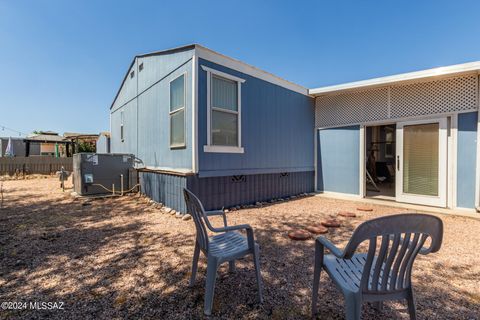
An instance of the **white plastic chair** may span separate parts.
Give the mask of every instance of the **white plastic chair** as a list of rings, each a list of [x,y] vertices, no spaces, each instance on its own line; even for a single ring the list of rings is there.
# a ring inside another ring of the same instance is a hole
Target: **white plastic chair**
[[[192,216],[196,229],[196,239],[192,267],[192,272],[190,282],[190,288],[194,285],[196,277],[199,256],[201,250],[207,258],[207,272],[204,309],[205,315],[211,315],[213,302],[215,284],[218,267],[225,262],[229,262],[230,272],[235,271],[235,260],[242,258],[249,254],[253,255],[258,287],[258,297],[261,304],[263,302],[262,291],[262,281],[260,272],[259,257],[259,246],[254,240],[254,235],[252,227],[247,224],[232,226],[227,226],[227,220],[224,211],[205,211],[199,199],[191,192],[187,189],[183,189],[188,213]],[[208,216],[223,215],[224,227],[220,228],[213,227],[209,221]],[[209,237],[207,233],[207,228],[211,231],[218,234]],[[237,231],[246,230],[247,238]]]

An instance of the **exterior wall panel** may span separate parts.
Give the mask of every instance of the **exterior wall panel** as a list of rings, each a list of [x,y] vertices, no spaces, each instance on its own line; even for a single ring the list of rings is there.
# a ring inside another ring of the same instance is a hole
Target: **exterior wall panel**
[[[187,185],[187,177],[151,172],[139,172],[141,192],[153,200],[159,203],[162,203],[166,206],[181,212],[186,212],[186,207],[183,198],[183,190]]]
[[[135,75],[132,79],[128,75],[111,111],[111,153],[132,153],[142,160],[145,166],[166,168],[191,170],[192,166],[192,87],[192,60],[193,50],[162,55],[137,58],[133,68],[135,68]],[[169,85],[170,81],[184,72],[186,77],[186,87],[185,108],[186,148],[170,149]],[[124,111],[124,141],[122,142],[120,136],[121,112]],[[140,72],[138,66],[143,63],[143,68]],[[136,93],[138,85],[138,96]]]
[[[312,130],[314,126],[314,99],[298,93],[199,58],[199,64],[246,80],[241,86],[241,129],[243,154],[223,153],[207,153],[202,150],[207,143],[207,73],[199,67],[198,108],[198,133],[199,163],[200,177],[231,175],[271,173],[314,170],[313,139]]]
[[[191,169],[192,165],[192,107],[191,109],[192,93],[191,86],[192,82],[191,73],[191,61],[179,68],[161,81],[139,96],[138,101],[139,105],[138,118],[139,127],[138,134],[138,157],[143,161],[145,165],[155,167],[164,167],[180,169]],[[170,81],[183,74],[185,72],[186,84],[185,130],[186,148],[171,149],[170,146],[169,85]]]
[[[470,208],[475,208],[475,188],[476,166],[477,131],[477,120],[478,116],[477,112],[458,114],[457,153],[457,207]]]
[[[359,126],[350,126],[337,128],[323,129],[318,131],[317,153],[317,185],[318,191],[323,191],[345,193],[359,195],[359,170],[360,162],[359,157],[360,145]]]
[[[134,99],[125,105],[115,110],[111,114],[111,153],[128,153],[137,155],[137,99]],[[124,134],[124,138],[122,142],[120,131],[121,121],[121,112],[123,112]]]
[[[201,178],[197,175],[187,176],[178,176],[169,174],[154,172],[139,172],[142,193],[146,195],[155,201],[160,202],[178,211],[185,213],[186,209],[183,196],[183,188],[187,188],[196,194],[202,202],[206,210],[212,210],[241,205],[253,204],[259,201],[266,201],[314,191],[314,171],[306,172],[293,172],[286,174],[271,174],[245,175],[240,179],[236,179],[232,176],[214,177]]]

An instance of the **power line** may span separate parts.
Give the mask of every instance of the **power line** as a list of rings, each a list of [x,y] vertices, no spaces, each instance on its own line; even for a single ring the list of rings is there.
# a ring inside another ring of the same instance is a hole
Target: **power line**
[[[26,136],[28,135],[20,131],[10,128],[6,126],[0,125],[1,130],[4,131],[6,130],[17,133],[20,136]]]

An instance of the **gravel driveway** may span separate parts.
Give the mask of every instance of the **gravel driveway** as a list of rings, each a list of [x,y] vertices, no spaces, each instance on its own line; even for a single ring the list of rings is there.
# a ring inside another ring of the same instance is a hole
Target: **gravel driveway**
[[[203,318],[205,259],[201,259],[197,283],[193,289],[187,287],[194,244],[194,227],[192,221],[183,221],[165,213],[146,199],[136,195],[119,198],[87,201],[73,198],[68,192],[62,193],[56,178],[4,182],[4,203],[0,213],[0,301],[27,302],[16,306],[25,310],[0,310],[0,319],[32,319],[43,318],[66,319],[120,319],[129,318],[182,319]],[[313,263],[314,241],[294,242],[285,235],[289,230],[317,222],[341,210],[352,210],[358,213],[356,218],[344,218],[342,227],[325,235],[341,247],[345,245],[355,227],[363,221],[381,215],[402,212],[406,210],[373,205],[373,212],[357,212],[358,203],[317,197],[306,197],[258,208],[245,209],[227,213],[230,225],[248,223],[252,225],[261,248],[261,266],[265,289],[265,301],[261,306],[256,303],[256,286],[252,258],[238,262],[236,274],[229,274],[226,265],[220,269],[216,288],[213,315],[209,318],[274,319],[308,319],[309,315]],[[462,217],[440,216],[445,224],[444,244],[439,253],[417,258],[413,278],[419,319],[480,319],[480,220]],[[319,307],[321,319],[343,319],[343,299],[326,275],[322,273]],[[363,306],[363,319],[407,319],[406,304],[400,303],[386,303],[383,311],[377,312],[368,303]],[[53,310],[36,310],[42,306]]]

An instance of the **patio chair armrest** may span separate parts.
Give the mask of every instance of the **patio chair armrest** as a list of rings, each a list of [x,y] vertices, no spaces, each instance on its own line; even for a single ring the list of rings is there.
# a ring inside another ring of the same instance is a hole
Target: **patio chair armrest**
[[[221,215],[223,217],[224,227],[227,227],[227,220],[225,212],[222,210],[214,210],[210,211],[206,211],[205,214],[208,216],[214,216]]]
[[[345,257],[344,253],[331,242],[326,238],[322,236],[320,236],[316,238],[316,242],[323,246],[323,247],[328,249],[332,254],[339,258],[343,258]]]

